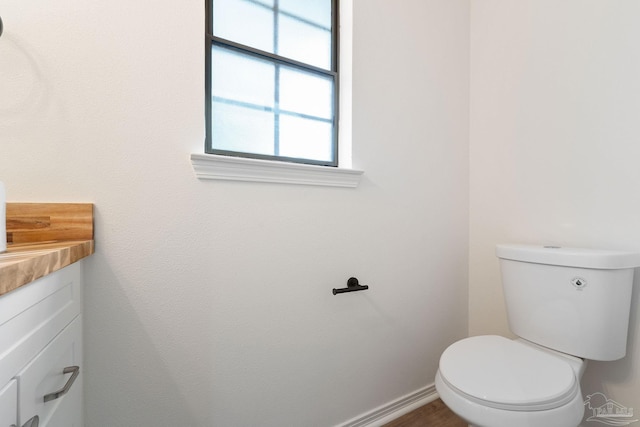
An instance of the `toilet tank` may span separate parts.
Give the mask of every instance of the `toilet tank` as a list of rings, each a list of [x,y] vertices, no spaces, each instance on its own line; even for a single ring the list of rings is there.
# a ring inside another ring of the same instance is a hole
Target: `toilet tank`
[[[513,333],[527,340],[558,351],[586,359],[608,361],[625,357],[634,272],[634,268],[640,265],[640,254],[618,251],[519,245],[498,245],[496,251],[500,264],[509,325]]]

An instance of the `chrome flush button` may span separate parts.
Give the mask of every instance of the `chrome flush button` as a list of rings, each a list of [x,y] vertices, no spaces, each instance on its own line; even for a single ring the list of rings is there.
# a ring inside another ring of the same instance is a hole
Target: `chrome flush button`
[[[576,277],[571,280],[571,284],[578,290],[582,290],[587,285],[587,281],[583,278],[579,277]]]

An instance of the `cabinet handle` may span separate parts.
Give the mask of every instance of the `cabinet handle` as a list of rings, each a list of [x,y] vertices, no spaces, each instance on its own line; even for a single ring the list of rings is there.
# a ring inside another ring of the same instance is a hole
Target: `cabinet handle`
[[[39,417],[36,415],[24,424],[23,427],[38,427],[39,423]]]
[[[44,401],[45,403],[49,401],[54,400],[62,396],[68,392],[79,374],[80,370],[79,366],[72,366],[68,367],[64,367],[63,374],[67,374],[72,373],[72,375],[67,382],[63,388],[55,392],[48,394],[44,396]],[[35,426],[29,426],[25,425],[25,427],[37,427],[37,423]]]
[[[37,415],[33,417],[22,426],[24,427],[38,427],[39,423],[39,415],[38,417]],[[13,424],[9,427],[18,427],[14,424]]]

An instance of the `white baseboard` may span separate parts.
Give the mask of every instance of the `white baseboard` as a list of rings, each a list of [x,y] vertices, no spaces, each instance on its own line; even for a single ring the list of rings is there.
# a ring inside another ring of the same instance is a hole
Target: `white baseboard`
[[[417,408],[433,401],[439,397],[434,384],[433,384],[417,390],[404,396],[356,417],[336,427],[379,427]]]

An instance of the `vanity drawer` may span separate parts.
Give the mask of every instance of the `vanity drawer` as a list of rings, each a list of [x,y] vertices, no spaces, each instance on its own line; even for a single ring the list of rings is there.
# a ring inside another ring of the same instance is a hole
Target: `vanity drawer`
[[[76,263],[37,280],[0,297],[0,384],[7,384],[25,364],[34,357],[67,325],[80,314],[82,297],[81,292],[82,271],[80,264]]]
[[[40,427],[82,427],[82,386],[83,380],[82,365],[82,320],[80,315],[69,325],[31,361],[24,368],[17,376],[19,387],[19,411],[21,424],[36,415],[40,418]]]
[[[5,427],[5,426],[18,425],[17,418],[17,405],[18,389],[16,380],[11,380],[4,388],[0,389],[0,426]]]

